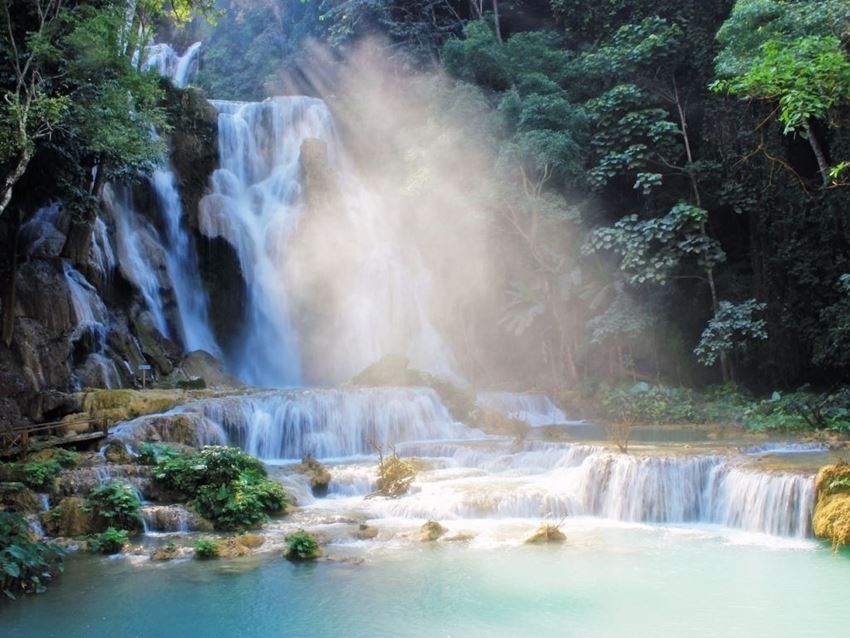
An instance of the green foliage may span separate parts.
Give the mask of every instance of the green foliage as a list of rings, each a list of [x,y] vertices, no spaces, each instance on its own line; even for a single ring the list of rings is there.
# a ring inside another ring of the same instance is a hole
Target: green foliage
[[[825,119],[841,104],[850,100],[850,60],[839,38],[832,36],[806,36],[789,41],[779,40],[769,40],[761,46],[761,54],[745,72],[728,80],[721,80],[713,85],[716,90],[725,90],[732,94],[748,98],[775,101],[779,104],[778,118],[785,134],[798,133],[804,134],[812,119]]]
[[[195,556],[200,559],[208,559],[217,558],[220,553],[219,543],[211,539],[200,539],[194,543],[194,548]]]
[[[279,484],[266,480],[261,480],[245,475],[226,484],[206,484],[199,487],[192,502],[193,506],[199,514],[213,522],[217,528],[230,530],[254,527],[264,521],[269,515],[281,512],[290,502],[289,497]]]
[[[694,393],[690,390],[683,388],[674,388],[661,385],[651,385],[642,382],[629,386],[621,386],[611,389],[603,389],[600,401],[600,408],[603,416],[612,420],[648,424],[698,423],[704,421],[704,416],[699,408]]]
[[[154,472],[155,479],[167,489],[191,499],[192,506],[203,516],[222,529],[237,529],[255,526],[265,520],[268,515],[281,512],[291,501],[279,484],[266,479],[266,471],[261,462],[236,448],[209,446],[197,453],[170,454],[159,459]]]
[[[25,464],[23,470],[23,482],[28,486],[36,490],[43,491],[48,491],[52,486],[55,479],[61,471],[62,467],[59,462],[52,460],[46,461],[32,461]]]
[[[320,552],[318,543],[313,535],[304,530],[300,530],[286,537],[287,549],[287,558],[295,560],[313,560],[319,556]]]
[[[820,394],[802,389],[791,393],[774,392],[769,399],[754,403],[744,412],[743,421],[748,428],[755,430],[828,430],[838,432],[850,432],[850,390],[844,389],[832,393]]]
[[[711,319],[703,332],[699,343],[694,351],[699,361],[707,366],[714,365],[722,353],[728,353],[746,348],[747,343],[751,341],[763,341],[767,339],[766,322],[755,316],[765,311],[765,304],[757,303],[753,298],[739,304],[734,304],[724,301],[720,302],[717,314]]]
[[[583,249],[584,254],[591,254],[596,251],[609,250],[621,256],[620,268],[628,275],[629,282],[633,284],[651,283],[666,284],[680,266],[685,257],[695,257],[701,269],[710,269],[725,260],[725,254],[717,241],[707,236],[703,230],[708,211],[680,201],[663,217],[641,219],[636,215],[629,215],[618,221],[613,227],[599,228],[591,233]]]
[[[819,322],[823,328],[814,334],[814,346],[813,361],[818,364],[833,367],[841,367],[850,365],[850,274],[842,274],[839,278],[838,288],[839,296],[836,302],[826,306],[819,313]]]
[[[128,533],[124,530],[118,530],[113,527],[109,527],[103,532],[90,536],[87,541],[90,552],[109,555],[121,552],[128,542]]]
[[[163,444],[144,442],[138,446],[137,453],[137,462],[142,465],[154,466],[162,459],[179,457],[180,454],[174,447],[167,444]]]
[[[142,518],[140,510],[141,504],[135,490],[132,486],[116,482],[110,482],[98,486],[92,489],[87,498],[87,509],[92,512],[101,528],[112,527],[129,530],[139,529],[142,525]]]
[[[8,512],[0,512],[0,589],[7,597],[14,598],[23,593],[41,593],[45,590],[46,584],[61,568],[60,560],[65,553],[63,549],[56,545],[34,539],[28,523],[21,515]]]

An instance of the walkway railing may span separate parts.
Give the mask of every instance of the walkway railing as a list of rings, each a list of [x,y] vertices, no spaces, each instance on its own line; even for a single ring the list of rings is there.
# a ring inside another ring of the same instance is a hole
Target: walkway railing
[[[82,425],[88,425],[87,431],[79,432],[73,437],[64,436],[44,441],[39,441],[38,448],[66,445],[104,437],[108,435],[108,422],[106,418],[91,417],[65,421],[46,422],[19,427],[0,429],[0,456],[7,456],[11,454],[24,454],[33,444],[33,438],[43,434],[50,435],[57,431],[62,432],[69,428],[77,428]]]

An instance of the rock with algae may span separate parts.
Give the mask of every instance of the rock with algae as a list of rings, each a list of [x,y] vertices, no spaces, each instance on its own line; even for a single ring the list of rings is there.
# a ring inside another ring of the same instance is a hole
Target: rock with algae
[[[308,455],[303,458],[301,463],[293,467],[294,471],[303,474],[309,479],[312,492],[315,497],[322,497],[327,494],[328,486],[331,480],[331,474],[326,467],[313,457]]]
[[[529,544],[562,543],[566,541],[566,535],[560,529],[560,525],[555,525],[547,523],[542,523],[534,533],[525,540],[525,543]]]
[[[816,480],[817,501],[813,516],[813,533],[819,538],[831,541],[835,549],[845,546],[850,544],[850,464],[843,463],[822,467],[818,473]]]
[[[432,542],[437,540],[441,537],[446,534],[447,530],[437,521],[429,520],[420,528],[420,542]]]

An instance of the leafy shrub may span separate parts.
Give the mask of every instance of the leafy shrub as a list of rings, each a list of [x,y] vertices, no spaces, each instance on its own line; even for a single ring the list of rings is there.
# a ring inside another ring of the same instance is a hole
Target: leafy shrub
[[[180,452],[172,446],[166,444],[162,444],[145,442],[139,445],[137,449],[137,460],[138,464],[155,466],[160,460],[168,458],[174,458],[180,456]]]
[[[98,523],[102,528],[116,526],[122,529],[137,530],[142,526],[142,518],[140,510],[141,504],[134,488],[129,485],[115,482],[111,482],[93,488],[89,494],[86,508],[93,513]]]
[[[638,383],[630,387],[619,387],[611,389],[603,389],[600,404],[602,416],[613,421],[654,424],[688,423],[703,422],[706,416],[698,407],[694,393],[688,389]]]
[[[102,533],[92,535],[88,540],[89,550],[93,553],[107,554],[108,555],[121,552],[123,548],[128,542],[128,533],[124,530],[118,530],[113,527],[109,527]]]
[[[43,462],[50,461],[54,461],[64,468],[74,467],[79,461],[81,455],[77,452],[57,447],[42,450],[30,456],[30,461],[39,461]]]
[[[218,485],[210,484],[200,486],[192,503],[200,515],[212,521],[217,528],[230,530],[253,527],[264,521],[269,514],[280,512],[289,504],[289,498],[285,491],[276,483],[263,479],[257,480],[246,474],[232,482]]]
[[[219,545],[216,541],[209,539],[200,539],[195,543],[194,548],[195,556],[200,559],[206,559],[217,558],[220,553],[220,549]]]
[[[769,399],[754,403],[744,412],[743,421],[746,427],[755,430],[801,430],[810,429],[843,432],[850,431],[850,390],[846,389],[826,394],[811,393],[804,389],[796,392],[784,394],[775,391]]]
[[[65,553],[63,549],[54,544],[33,539],[27,522],[21,515],[0,511],[0,592],[13,599],[20,593],[42,593],[45,589],[45,585],[61,568],[61,558]]]
[[[255,526],[265,520],[268,515],[282,511],[290,502],[288,495],[278,484],[266,479],[266,470],[260,461],[236,448],[217,446],[209,446],[197,453],[182,453],[159,458],[154,474],[155,479],[168,489],[192,499],[191,503],[198,513],[211,521],[220,529],[237,529]]]
[[[294,560],[312,560],[318,557],[320,554],[318,543],[313,535],[303,530],[300,530],[286,537],[287,549],[287,558]]]
[[[23,474],[23,482],[29,487],[38,491],[45,491],[51,488],[55,479],[61,471],[62,467],[59,462],[52,460],[46,461],[30,461],[24,465]]]
[[[235,480],[244,474],[248,474],[258,479],[266,477],[266,470],[260,461],[237,448],[218,446],[209,446],[197,453],[170,454],[159,460],[154,476],[166,488],[182,494],[191,495],[202,485],[221,485]]]

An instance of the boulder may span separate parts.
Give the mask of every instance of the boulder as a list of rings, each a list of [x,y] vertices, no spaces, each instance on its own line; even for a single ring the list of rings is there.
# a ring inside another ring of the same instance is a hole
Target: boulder
[[[162,335],[156,327],[153,317],[149,311],[143,310],[134,314],[131,321],[134,332],[141,347],[142,352],[148,360],[150,360],[161,374],[168,375],[174,368],[174,364],[181,359],[181,350],[179,346]]]
[[[222,363],[207,351],[198,350],[189,353],[184,357],[168,379],[174,382],[185,381],[195,379],[202,379],[205,387],[242,387],[240,381],[225,371]]]
[[[432,542],[437,540],[448,532],[439,522],[428,520],[420,529],[420,542]]]
[[[85,500],[81,497],[74,496],[63,498],[56,507],[41,515],[41,523],[49,536],[74,537],[92,534],[95,530],[95,522],[92,515],[85,507]]]
[[[560,531],[560,526],[543,523],[524,542],[530,544],[559,543],[566,541],[566,535]]]

